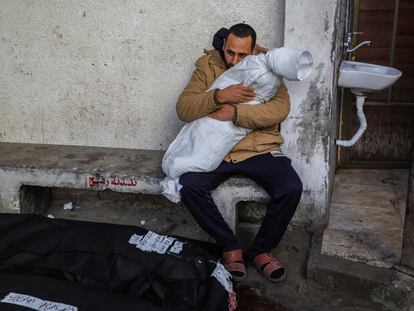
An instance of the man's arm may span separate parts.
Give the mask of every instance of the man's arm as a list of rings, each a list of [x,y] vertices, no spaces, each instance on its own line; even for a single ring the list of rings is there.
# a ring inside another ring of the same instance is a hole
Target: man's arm
[[[205,75],[200,68],[200,63],[207,60],[202,58],[196,62],[196,68],[192,76],[190,81],[179,97],[176,107],[176,112],[181,121],[189,122],[197,119],[206,116],[213,111],[219,108],[219,103],[214,99],[215,90],[213,90],[206,92],[207,88],[207,80]]]
[[[275,96],[271,98],[268,102],[261,104],[254,105],[244,104],[237,104],[236,115],[234,120],[234,124],[241,127],[252,129],[264,128],[280,124],[288,115],[290,108],[290,101],[286,86],[282,83]]]
[[[228,104],[236,104],[250,100],[255,98],[254,90],[241,84],[232,85],[222,90],[213,90],[206,92],[209,85],[205,74],[202,68],[205,68],[209,66],[207,57],[201,57],[196,63],[196,68],[189,83],[183,91],[178,100],[176,108],[177,114],[182,121],[189,122],[208,115],[214,111],[221,111],[222,108]],[[233,120],[233,116],[231,116],[229,120]]]

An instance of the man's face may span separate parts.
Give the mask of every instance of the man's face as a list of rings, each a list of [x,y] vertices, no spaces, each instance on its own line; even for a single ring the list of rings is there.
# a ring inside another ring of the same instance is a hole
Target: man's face
[[[227,38],[224,45],[224,53],[225,61],[228,67],[232,67],[238,63],[248,55],[253,54],[252,47],[252,37],[250,36],[241,38],[234,35],[235,34],[230,34]]]

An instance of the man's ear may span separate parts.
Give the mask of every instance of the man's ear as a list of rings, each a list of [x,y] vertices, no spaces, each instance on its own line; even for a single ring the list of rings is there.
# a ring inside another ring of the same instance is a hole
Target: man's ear
[[[226,44],[226,39],[223,39],[223,43],[222,50],[224,51]]]

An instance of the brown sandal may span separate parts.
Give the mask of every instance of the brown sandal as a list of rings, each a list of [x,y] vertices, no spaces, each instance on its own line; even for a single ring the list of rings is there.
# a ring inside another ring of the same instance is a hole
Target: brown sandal
[[[240,248],[239,250],[235,250],[224,252],[222,258],[224,267],[231,273],[232,277],[235,282],[240,282],[244,280],[246,278],[247,274],[242,255],[242,251]]]
[[[257,269],[265,278],[271,282],[276,283],[280,282],[286,279],[286,270],[283,266],[280,261],[273,257],[271,253],[263,253],[256,256],[254,260],[255,265]]]

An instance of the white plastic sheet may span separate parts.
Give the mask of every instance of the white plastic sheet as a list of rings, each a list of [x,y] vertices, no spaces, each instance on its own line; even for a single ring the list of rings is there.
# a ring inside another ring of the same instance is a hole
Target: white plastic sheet
[[[185,124],[175,139],[170,145],[163,158],[162,169],[167,176],[161,183],[164,196],[176,203],[180,201],[180,191],[182,187],[179,183],[179,177],[186,172],[208,172],[216,169],[228,153],[250,130],[235,126],[232,121],[221,121],[208,117],[204,117]],[[209,90],[216,89],[223,89],[231,85],[242,83],[255,89],[256,97],[254,101],[247,102],[244,104],[259,104],[267,101],[275,95],[282,82],[282,78],[299,81],[304,79],[310,74],[313,62],[311,54],[307,51],[286,48],[272,49],[265,54],[247,56],[243,61],[224,72],[212,85]]]

